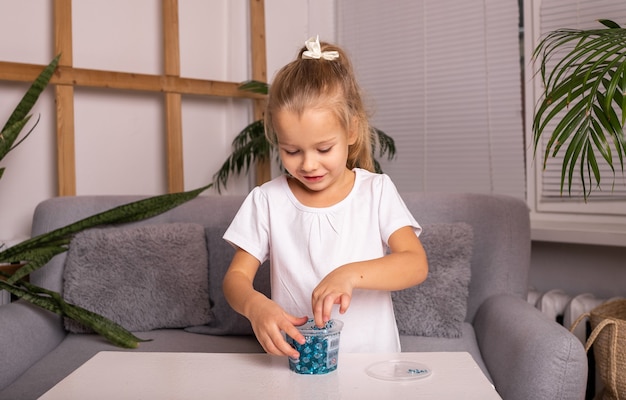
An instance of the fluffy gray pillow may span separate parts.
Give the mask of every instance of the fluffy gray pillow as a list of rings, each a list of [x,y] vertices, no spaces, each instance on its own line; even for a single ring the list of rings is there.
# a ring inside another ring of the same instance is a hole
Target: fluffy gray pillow
[[[186,223],[170,223],[114,228],[92,229],[77,234],[71,241],[64,269],[64,296],[65,300],[102,315],[132,331],[145,331],[161,328],[178,328],[207,323],[209,319],[208,262],[204,227],[198,224]],[[66,330],[77,333],[91,332],[74,320],[65,319]]]
[[[207,244],[209,251],[209,290],[211,302],[211,319],[208,324],[186,328],[185,330],[193,333],[217,335],[252,335],[253,331],[250,322],[244,317],[233,310],[228,303],[223,294],[222,282],[235,252],[234,248],[226,241],[222,239],[225,228],[210,226],[206,228]],[[267,296],[271,298],[269,263],[265,262],[260,268],[255,277],[254,287]]]
[[[470,225],[463,223],[438,223],[424,226],[424,230],[420,238],[428,256],[429,272],[427,279],[422,284],[396,292],[392,292],[392,296],[399,332],[405,335],[428,336],[453,338],[462,336],[462,324],[466,316],[468,291],[471,274],[471,260],[473,248],[473,231]]]

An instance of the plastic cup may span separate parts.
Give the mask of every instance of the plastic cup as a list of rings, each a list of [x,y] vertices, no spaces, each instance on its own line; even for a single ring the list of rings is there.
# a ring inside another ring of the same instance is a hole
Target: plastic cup
[[[338,353],[339,349],[340,333],[343,326],[343,322],[339,320],[331,320],[322,328],[315,326],[314,320],[312,319],[298,328],[305,338],[305,344],[300,344],[287,335],[286,341],[300,353],[299,359],[295,359],[289,358],[289,366],[291,370],[299,374],[325,374],[330,372],[336,370],[338,362]]]

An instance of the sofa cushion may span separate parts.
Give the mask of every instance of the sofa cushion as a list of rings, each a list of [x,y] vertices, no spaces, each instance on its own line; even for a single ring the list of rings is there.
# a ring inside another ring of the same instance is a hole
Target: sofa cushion
[[[471,226],[465,223],[435,223],[429,225],[425,225],[420,239],[427,254],[429,267],[428,277],[423,283],[416,286],[392,293],[395,314],[400,334],[454,338],[462,335],[462,324],[466,316],[471,270],[471,260],[473,248],[473,232]]]
[[[71,241],[64,269],[64,297],[67,301],[102,315],[132,331],[145,331],[160,328],[180,328],[209,322],[208,263],[204,226],[192,223],[170,223],[114,228],[90,229],[77,234]],[[90,332],[85,327],[72,320],[65,319],[65,327],[72,332]]]
[[[217,335],[252,335],[253,331],[250,322],[244,317],[232,309],[224,297],[222,286],[223,279],[235,252],[234,248],[222,238],[224,231],[221,227],[210,226],[206,228],[207,246],[209,250],[209,290],[211,302],[211,318],[208,324],[185,328],[188,332]],[[254,288],[271,298],[270,284],[269,263],[265,262],[259,269],[254,281]]]

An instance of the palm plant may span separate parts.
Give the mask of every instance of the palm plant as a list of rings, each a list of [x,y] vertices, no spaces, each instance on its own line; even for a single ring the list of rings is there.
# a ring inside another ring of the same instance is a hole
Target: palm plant
[[[237,175],[247,172],[256,162],[260,163],[265,162],[270,160],[272,149],[271,145],[265,136],[265,128],[263,119],[259,119],[246,126],[235,138],[232,143],[232,152],[213,177],[213,183],[219,192],[226,187],[228,181],[232,174]],[[377,140],[375,142],[377,146],[372,149],[374,156],[382,157],[386,155],[390,161],[395,155],[396,151],[394,140],[384,132],[372,127],[374,136]],[[267,95],[269,87],[267,83],[252,80],[242,83],[238,89],[266,95]],[[382,171],[380,164],[374,157],[375,170],[379,173],[383,172]],[[276,154],[276,161],[280,164],[279,156]]]
[[[614,180],[617,167],[624,173],[624,159],[626,155],[626,142],[623,129],[626,118],[626,30],[611,20],[599,20],[607,28],[588,30],[578,30],[564,29],[551,32],[542,39],[534,51],[533,58],[540,60],[539,72],[546,91],[535,112],[533,123],[534,148],[536,152],[548,123],[554,119],[556,126],[550,134],[543,156],[544,170],[549,157],[558,155],[565,145],[561,174],[561,194],[567,181],[569,195],[577,170],[581,181],[585,202],[593,189],[599,187],[602,177],[597,161],[603,159],[612,171]],[[553,57],[557,57],[561,51],[569,51],[553,67],[549,67]]]
[[[68,250],[71,240],[76,233],[93,227],[134,222],[160,214],[196,197],[212,185],[211,184],[191,191],[151,197],[114,208],[25,241],[0,251],[0,264],[23,264],[12,274],[0,271],[0,290],[5,290],[18,297],[44,309],[74,320],[90,328],[117,346],[135,348],[143,340],[135,336],[123,327],[104,317],[73,304],[65,302],[59,293],[34,285],[22,279],[32,272],[42,267],[55,256]],[[24,137],[15,143],[22,130],[31,118],[30,111],[49,82],[57,66],[60,56],[57,56],[39,75],[18,104],[0,133],[0,160],[9,152],[26,139],[36,125],[32,127]],[[0,178],[5,169],[0,168]]]

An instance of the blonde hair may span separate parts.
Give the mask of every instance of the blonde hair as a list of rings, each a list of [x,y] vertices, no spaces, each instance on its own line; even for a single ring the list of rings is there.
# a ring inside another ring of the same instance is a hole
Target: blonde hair
[[[302,53],[307,50],[304,46],[295,60],[285,66],[278,72],[270,86],[267,107],[265,115],[265,124],[266,136],[270,143],[277,145],[276,133],[273,126],[273,116],[280,111],[288,111],[301,115],[307,108],[320,108],[332,111],[342,126],[347,131],[355,130],[356,134],[356,141],[349,148],[346,166],[350,169],[357,167],[374,172],[374,163],[372,153],[372,144],[373,138],[367,115],[361,95],[361,90],[356,80],[352,66],[345,52],[337,46],[321,41],[321,51],[335,51],[339,52],[339,57],[333,60],[319,59],[302,59]]]

